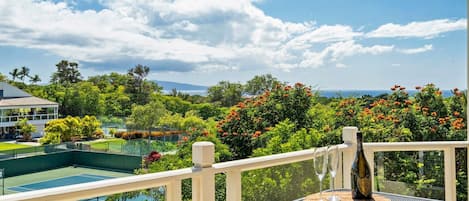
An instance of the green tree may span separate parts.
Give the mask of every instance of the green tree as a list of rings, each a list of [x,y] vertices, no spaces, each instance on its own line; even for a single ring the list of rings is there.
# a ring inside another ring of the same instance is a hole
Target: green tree
[[[161,90],[156,83],[150,81],[146,81],[146,77],[147,77],[150,71],[150,67],[138,64],[135,67],[128,70],[128,75],[129,77],[127,85],[127,91],[131,96],[132,102],[141,105],[148,103],[150,99],[150,96],[153,92]]]
[[[23,139],[27,141],[30,141],[32,136],[32,133],[36,132],[37,130],[36,126],[32,125],[33,124],[28,123],[28,119],[26,118],[24,118],[16,123],[16,126],[19,127],[20,131],[20,132],[23,136]]]
[[[0,82],[6,82],[8,80],[7,76],[6,76],[1,73],[0,74]]]
[[[81,118],[80,127],[81,125],[81,136],[88,139],[93,138],[96,131],[97,131],[100,129],[101,123],[95,116],[90,116],[86,115],[85,117]]]
[[[167,111],[162,103],[157,101],[153,101],[145,105],[137,105],[132,108],[132,112],[130,116],[128,118],[126,124],[128,128],[137,129],[142,129],[150,131],[149,133],[151,133],[151,129],[158,126],[160,121],[160,118],[164,116],[167,112]]]
[[[244,90],[247,94],[253,95],[257,95],[261,94],[265,91],[267,90],[271,91],[276,85],[280,83],[277,78],[274,77],[270,74],[267,74],[259,76],[257,75],[246,83]]]
[[[80,137],[81,135],[81,127],[80,118],[78,117],[74,117],[68,116],[65,118],[52,120],[48,122],[44,130],[45,132],[45,136],[39,141],[43,144],[57,144],[63,142],[72,140],[72,137]]]
[[[75,107],[81,107],[81,113],[77,115],[79,116],[88,115],[94,115],[96,116],[101,115],[104,110],[103,104],[104,104],[102,99],[103,97],[98,87],[89,82],[81,82],[76,84],[76,89],[74,89],[78,92],[81,105],[75,105]]]
[[[112,91],[102,94],[104,99],[104,114],[108,116],[113,116],[124,117],[131,114],[131,100],[128,94],[125,93],[125,86],[121,85],[120,85],[113,91]]]
[[[66,60],[63,60],[56,64],[57,70],[52,76],[51,79],[51,83],[57,83],[63,85],[68,85],[74,83],[80,82],[82,79],[81,74],[79,71],[78,67],[78,63],[74,62],[70,62]]]
[[[211,102],[216,102],[220,104],[222,106],[229,107],[234,105],[242,100],[243,87],[241,84],[237,83],[231,83],[228,81],[222,81],[217,84],[218,85],[213,86],[208,89],[208,97]]]

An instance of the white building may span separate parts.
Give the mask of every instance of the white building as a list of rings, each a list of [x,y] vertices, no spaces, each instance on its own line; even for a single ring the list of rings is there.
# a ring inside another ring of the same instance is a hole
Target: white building
[[[38,137],[42,136],[45,125],[48,121],[58,118],[58,103],[33,96],[11,85],[4,82],[0,82],[0,138],[13,138],[20,133],[16,131],[15,124],[23,118],[27,118],[28,122],[36,126],[37,132],[32,135],[34,137]]]

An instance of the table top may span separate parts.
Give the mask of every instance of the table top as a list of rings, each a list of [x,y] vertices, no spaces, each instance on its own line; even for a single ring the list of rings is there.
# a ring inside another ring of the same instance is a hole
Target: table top
[[[326,200],[327,201],[330,196],[334,195],[340,198],[340,201],[354,201],[354,199],[352,199],[352,195],[350,191],[338,191],[332,192],[334,191],[330,191],[326,192],[323,192],[322,195],[322,200]],[[309,195],[302,200],[304,201],[321,201],[321,198],[319,193],[317,193]],[[391,200],[381,195],[379,195],[373,194],[373,199],[368,199],[371,201],[391,201]]]
[[[381,192],[373,192],[373,195],[374,201],[438,201],[438,200],[416,197],[401,195],[389,193]],[[336,191],[339,196],[341,195],[341,201],[351,201],[351,193],[349,189],[338,189]],[[319,192],[314,194],[306,196],[308,197],[298,199],[293,201],[314,201],[318,200],[319,196]],[[326,190],[328,191],[323,191],[323,199],[326,200],[332,194],[330,190]]]

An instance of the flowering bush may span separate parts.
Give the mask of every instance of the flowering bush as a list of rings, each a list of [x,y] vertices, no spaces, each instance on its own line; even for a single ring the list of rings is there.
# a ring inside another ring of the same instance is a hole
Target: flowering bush
[[[223,142],[229,146],[234,155],[235,159],[245,158],[251,155],[253,149],[259,147],[266,146],[257,142],[256,139],[281,121],[288,119],[294,124],[296,130],[302,128],[308,128],[311,124],[311,119],[308,115],[308,111],[312,104],[312,100],[313,94],[309,88],[300,83],[297,83],[293,86],[286,86],[278,84],[272,91],[266,91],[262,94],[250,99],[247,99],[237,104],[224,119],[218,122],[217,127],[217,135],[221,138]]]
[[[154,162],[159,160],[161,158],[161,154],[160,153],[156,151],[152,151],[152,152],[147,155],[149,156],[144,157],[144,164],[147,169],[148,165]]]

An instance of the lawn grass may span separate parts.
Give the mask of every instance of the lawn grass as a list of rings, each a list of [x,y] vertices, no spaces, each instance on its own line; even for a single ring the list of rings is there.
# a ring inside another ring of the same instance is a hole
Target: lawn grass
[[[126,141],[126,140],[119,138],[113,138],[115,139],[110,139],[103,141],[94,142],[90,142],[89,144],[91,147],[91,149],[105,151],[107,150],[113,152],[119,152],[121,151],[121,147]]]
[[[24,148],[31,147],[33,146],[20,144],[6,143],[0,143],[0,151],[10,150]]]
[[[112,139],[103,140],[92,142],[86,142],[90,148],[86,150],[97,151],[112,152],[117,153],[136,154],[149,153],[150,150],[156,150],[160,152],[164,152],[173,151],[177,149],[176,143],[172,142],[164,142],[160,140],[155,140],[155,139],[151,141],[151,147],[148,146],[147,139],[126,140],[119,138],[114,138]]]

